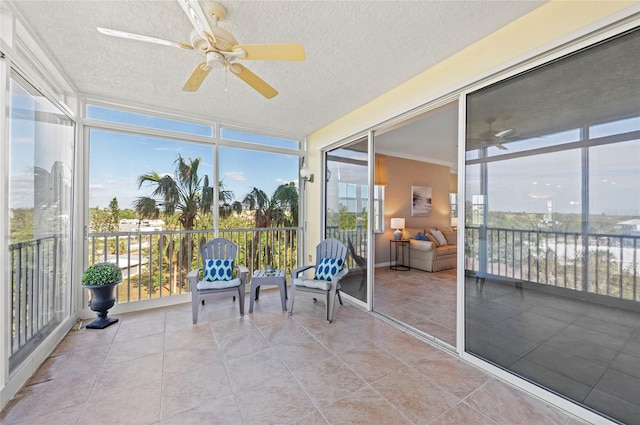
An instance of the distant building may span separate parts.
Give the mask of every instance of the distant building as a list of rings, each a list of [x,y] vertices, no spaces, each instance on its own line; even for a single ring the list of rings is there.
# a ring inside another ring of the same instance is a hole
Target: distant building
[[[619,228],[621,235],[626,236],[636,237],[640,237],[640,219],[632,219],[617,223],[617,227]],[[634,239],[623,239],[623,246],[636,246],[636,243]]]
[[[164,220],[158,219],[146,219],[142,220],[136,219],[121,219],[119,223],[119,232],[156,231],[162,231],[165,224]]]

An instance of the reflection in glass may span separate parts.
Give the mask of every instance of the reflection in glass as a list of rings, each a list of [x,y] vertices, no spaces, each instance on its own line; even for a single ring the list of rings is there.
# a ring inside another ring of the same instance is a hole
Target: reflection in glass
[[[9,133],[8,219],[10,231],[7,246],[11,267],[11,324],[9,370],[12,374],[34,350],[42,340],[70,315],[70,270],[72,254],[71,237],[73,178],[72,167],[73,161],[75,124],[26,81],[16,74],[12,74],[10,84]]]
[[[465,262],[465,350],[587,408],[626,423],[636,423],[640,413],[640,395],[626,389],[640,387],[640,375],[635,371],[640,363],[639,341],[640,261],[640,144],[638,140],[640,88],[636,81],[640,31],[635,31],[470,94],[467,103],[467,136]],[[488,133],[486,122],[500,123]]]
[[[326,221],[325,225],[326,233],[326,238],[335,238],[343,242],[348,248],[347,264],[349,268],[349,274],[341,280],[342,291],[364,302],[367,300],[367,246],[368,182],[367,173],[368,167],[367,140],[365,139],[327,152],[326,157],[327,176],[326,187]]]

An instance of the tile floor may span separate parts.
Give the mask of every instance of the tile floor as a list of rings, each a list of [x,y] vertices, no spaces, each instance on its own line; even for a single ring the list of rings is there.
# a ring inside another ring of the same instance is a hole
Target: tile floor
[[[394,271],[386,267],[375,268],[375,310],[403,322],[453,347],[456,345],[456,269],[448,270],[432,273],[414,269],[407,271]]]
[[[291,317],[280,311],[278,291],[264,290],[253,313],[239,318],[237,306],[228,296],[212,300],[202,307],[198,325],[191,324],[190,304],[118,316],[121,321],[105,330],[72,330],[28,383],[0,414],[1,424],[345,424],[577,424],[582,423],[564,412],[502,382],[442,351],[351,305],[337,306],[333,324],[323,321],[323,303],[297,296],[295,314]]]
[[[606,306],[567,296],[561,296],[537,290],[533,287],[520,289],[512,283],[487,280],[483,287],[470,278],[466,282],[467,350],[503,367],[567,396],[576,401],[606,414],[625,424],[640,424],[640,314],[634,311]]]
[[[637,390],[640,386],[640,313],[596,304],[575,298],[554,295],[530,288],[520,289],[512,283],[487,280],[483,287],[472,277],[467,279],[466,321],[467,333],[467,350],[482,358],[566,396],[589,408],[602,412],[625,424],[640,424],[640,395]],[[416,270],[397,272],[384,268],[376,268],[376,310],[393,317],[450,345],[455,347],[456,270],[431,273]]]

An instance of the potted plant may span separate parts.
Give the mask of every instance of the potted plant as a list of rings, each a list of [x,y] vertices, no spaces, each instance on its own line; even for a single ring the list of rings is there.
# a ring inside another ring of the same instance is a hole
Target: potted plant
[[[102,329],[118,321],[118,318],[111,318],[107,316],[107,312],[115,303],[114,289],[116,285],[122,281],[122,271],[116,264],[108,262],[98,262],[88,267],[84,272],[81,280],[82,286],[90,290],[91,294],[91,299],[88,304],[91,310],[97,313],[98,318],[86,326],[86,328],[95,329]]]

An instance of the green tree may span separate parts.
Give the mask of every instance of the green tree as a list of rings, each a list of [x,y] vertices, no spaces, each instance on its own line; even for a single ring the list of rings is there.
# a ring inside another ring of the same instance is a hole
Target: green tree
[[[162,212],[167,218],[177,212],[179,221],[183,229],[190,230],[194,228],[199,213],[210,211],[213,199],[213,191],[206,174],[203,179],[197,174],[200,163],[200,158],[185,160],[180,154],[174,163],[175,167],[175,176],[161,175],[155,171],[138,176],[138,187],[141,188],[145,183],[155,188],[150,196],[140,197],[134,201],[134,207],[137,213],[143,218],[157,218]]]
[[[114,197],[109,204],[108,210],[110,214],[108,224],[108,228],[110,232],[115,232],[119,230],[120,215],[120,211],[117,199],[118,198]]]
[[[264,191],[255,187],[245,196],[242,202],[245,208],[253,213],[255,226],[257,228],[286,227],[294,227],[298,225],[299,200],[298,191],[294,183],[293,182],[286,184],[279,185],[270,198]],[[261,244],[263,252],[259,252],[258,247],[260,240],[260,232],[256,230],[252,243],[255,262],[256,267],[260,265],[259,259],[264,252],[265,263],[273,264],[273,254],[271,250],[271,244],[267,243]]]
[[[194,229],[199,214],[210,211],[213,203],[213,189],[209,184],[208,176],[200,177],[198,171],[201,159],[199,158],[186,160],[180,154],[174,163],[175,169],[174,175],[161,175],[155,171],[138,176],[138,188],[146,184],[154,188],[151,196],[140,197],[134,201],[134,208],[141,218],[157,218],[161,213],[168,219],[176,213],[178,221],[183,229],[188,230]],[[173,284],[177,285],[179,281],[186,282],[186,275],[191,265],[193,254],[193,242],[188,234],[184,234],[178,248],[174,242],[167,245],[171,247],[166,252],[169,262],[174,265],[175,269]],[[182,264],[183,278],[179,279],[177,264]],[[173,252],[177,254],[182,261],[173,261]]]
[[[90,227],[92,232],[100,233],[109,231],[109,218],[107,213],[103,210],[97,206],[93,209],[90,209]]]
[[[234,201],[235,197],[232,191],[228,190],[227,191],[222,179],[219,183],[219,194],[218,198],[219,202],[219,217],[224,218],[229,217],[233,212],[237,215],[241,213],[243,208],[242,203],[238,201]]]

